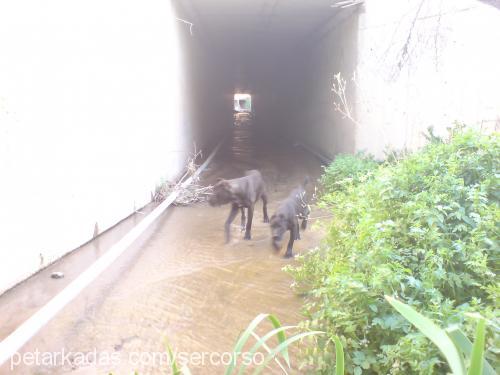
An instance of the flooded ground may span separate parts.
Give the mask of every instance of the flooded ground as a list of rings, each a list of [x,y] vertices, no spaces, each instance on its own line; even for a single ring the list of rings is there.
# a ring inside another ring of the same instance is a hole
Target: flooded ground
[[[267,312],[276,314],[284,324],[296,324],[300,319],[301,300],[290,291],[291,278],[280,269],[295,260],[283,259],[284,248],[279,254],[271,248],[268,224],[262,222],[262,202],[256,205],[251,241],[245,241],[236,219],[232,228],[232,242],[224,244],[223,225],[229,211],[228,206],[214,208],[205,203],[168,209],[155,226],[82,294],[45,327],[23,348],[23,352],[65,352],[67,360],[38,366],[17,365],[11,372],[8,364],[0,369],[0,373],[31,374],[108,374],[129,374],[136,370],[141,374],[168,373],[167,366],[156,353],[165,353],[166,339],[177,353],[230,352],[239,334],[257,314]],[[316,159],[300,149],[278,143],[257,144],[250,118],[237,120],[225,147],[203,175],[202,184],[213,184],[218,177],[231,178],[243,175],[245,170],[255,168],[261,171],[268,186],[270,215],[285,196],[308,174],[313,182],[320,174],[320,165]],[[60,280],[49,279],[49,271],[36,276],[0,298],[0,334],[4,337],[87,265],[95,254],[95,244],[88,255],[75,253],[51,268],[64,270],[68,276]],[[294,247],[296,253],[304,252],[318,244],[321,236],[320,229],[306,230]],[[192,362],[190,368],[194,374],[221,374],[223,367],[206,358],[203,366],[200,361]],[[283,373],[274,364],[266,373]],[[83,364],[80,353],[88,354]]]

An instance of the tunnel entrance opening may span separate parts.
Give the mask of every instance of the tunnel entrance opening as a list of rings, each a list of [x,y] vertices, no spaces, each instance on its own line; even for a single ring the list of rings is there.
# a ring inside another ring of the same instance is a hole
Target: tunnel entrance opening
[[[233,108],[235,112],[246,112],[250,113],[252,110],[251,94],[241,93],[237,93],[235,94],[234,95],[234,106]]]

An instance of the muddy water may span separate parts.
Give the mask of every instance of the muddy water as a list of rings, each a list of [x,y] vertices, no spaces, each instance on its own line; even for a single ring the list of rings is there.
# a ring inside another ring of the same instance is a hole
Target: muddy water
[[[262,203],[256,205],[251,241],[244,241],[236,219],[232,228],[232,240],[226,246],[223,242],[223,225],[229,210],[228,206],[213,208],[204,203],[168,210],[153,230],[134,246],[110,269],[44,328],[23,350],[58,353],[64,350],[66,355],[64,364],[60,357],[56,366],[46,363],[40,366],[18,365],[10,372],[6,365],[0,371],[19,374],[105,374],[112,371],[116,374],[128,374],[135,370],[142,374],[168,373],[164,354],[166,338],[175,350],[192,354],[190,368],[194,374],[221,374],[223,366],[207,357],[199,358],[209,352],[229,352],[242,329],[259,313],[272,312],[280,318],[283,324],[296,324],[300,319],[301,300],[290,291],[291,279],[280,268],[295,261],[286,259],[271,249],[268,224],[262,222]],[[238,118],[224,149],[203,176],[202,184],[212,184],[219,176],[228,178],[241,176],[247,168],[260,169],[268,185],[270,199],[269,210],[270,216],[280,200],[308,174],[314,179],[321,172],[318,161],[299,149],[270,142],[263,148],[253,130],[251,120]],[[321,236],[319,229],[313,229],[303,233],[301,241],[295,242],[295,253],[304,252],[318,244]],[[282,373],[275,364],[264,373]],[[86,353],[85,361],[80,353]]]

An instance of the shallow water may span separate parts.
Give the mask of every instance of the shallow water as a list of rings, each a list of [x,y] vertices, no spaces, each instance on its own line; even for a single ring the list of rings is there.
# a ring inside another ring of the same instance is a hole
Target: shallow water
[[[44,328],[23,350],[46,352],[75,352],[65,363],[54,366],[16,366],[12,373],[24,374],[103,373],[128,374],[135,370],[142,374],[168,373],[165,359],[152,353],[165,353],[165,338],[178,352],[227,352],[231,350],[239,334],[258,313],[268,312],[276,314],[284,324],[295,324],[300,321],[301,299],[290,291],[291,279],[280,268],[295,261],[283,258],[284,250],[277,254],[271,247],[268,224],[262,222],[262,203],[258,201],[255,211],[251,241],[244,241],[237,217],[232,228],[232,240],[226,246],[223,242],[223,225],[229,211],[228,206],[214,208],[205,203],[168,209],[154,228],[120,258],[112,267]],[[319,162],[313,157],[299,149],[283,146],[259,147],[258,136],[254,133],[251,120],[235,121],[233,132],[224,149],[203,175],[201,184],[213,184],[218,177],[232,178],[243,175],[246,169],[256,168],[261,171],[269,187],[269,216],[285,196],[308,174],[314,181],[320,172]],[[39,281],[30,287],[29,282],[16,294],[16,290],[11,291],[10,300],[27,301],[26,294],[47,294],[46,289],[53,290],[54,280]],[[320,229],[308,229],[294,247],[296,253],[304,252],[318,244],[321,236]],[[204,357],[205,362],[191,360],[190,368],[194,374],[220,374],[223,367]],[[11,303],[6,310],[0,297],[0,306],[3,310],[3,322],[8,321],[7,315],[15,315],[15,304]],[[69,271],[83,267],[77,262],[78,254],[74,254],[72,263],[65,268]],[[283,373],[275,364],[264,373]],[[81,353],[89,353],[83,364]],[[9,369],[5,365],[0,374]]]

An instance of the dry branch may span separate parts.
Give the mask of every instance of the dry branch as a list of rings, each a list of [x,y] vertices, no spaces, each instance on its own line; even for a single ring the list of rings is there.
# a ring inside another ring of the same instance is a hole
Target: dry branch
[[[347,81],[342,76],[340,72],[334,75],[334,80],[332,84],[333,102],[334,110],[340,114],[344,118],[349,120],[353,124],[358,127],[363,127],[363,125],[355,116],[354,111],[348,100],[346,92],[347,90]],[[382,139],[387,140],[388,138],[386,133],[382,126],[377,129],[381,133]],[[398,160],[395,150],[389,149],[387,153],[396,160]],[[359,87],[357,84],[356,73],[354,73],[351,79],[352,83],[359,89]]]
[[[334,101],[333,99],[334,110],[340,113],[344,119],[346,118],[356,125],[360,125],[358,121],[354,118],[353,111],[352,107],[350,105],[346,95],[347,82],[342,76],[340,72],[334,75],[334,81],[332,85],[332,91],[334,94]],[[355,74],[352,79],[355,83]]]
[[[190,35],[193,35],[193,28],[194,24],[193,23],[183,19],[176,17],[175,18],[176,20],[186,24],[189,25],[189,29]]]
[[[205,201],[212,192],[212,186],[202,186],[198,184],[199,180],[199,176],[195,175],[195,171],[199,168],[195,161],[202,156],[201,150],[197,150],[195,144],[194,151],[188,158],[186,171],[179,181],[177,183],[165,182],[156,187],[155,193],[153,199],[155,202],[159,203],[166,199],[172,193],[177,192],[178,194],[173,204],[176,205],[188,205],[194,203]],[[194,177],[192,181],[188,186],[183,187],[182,183],[190,177]]]

